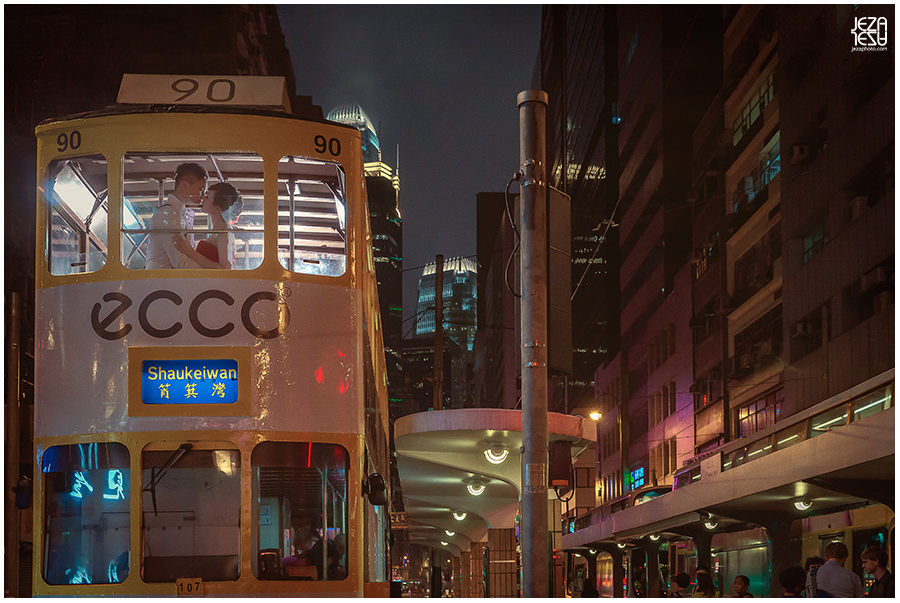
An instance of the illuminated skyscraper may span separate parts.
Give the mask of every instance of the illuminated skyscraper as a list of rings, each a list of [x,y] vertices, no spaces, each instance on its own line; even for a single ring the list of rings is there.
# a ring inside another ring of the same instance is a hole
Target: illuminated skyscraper
[[[476,328],[477,280],[477,267],[474,261],[467,258],[451,258],[443,263],[443,326],[446,339],[453,341],[450,372],[444,374],[451,379],[451,407],[456,408],[472,406],[474,387],[473,371],[474,363],[474,341]],[[425,337],[435,332],[435,317],[434,304],[436,297],[436,265],[432,263],[426,266],[419,281],[418,292],[416,338]]]
[[[381,161],[380,143],[372,121],[358,104],[345,104],[332,109],[328,114],[327,119],[354,126],[361,131],[370,222],[373,241],[373,251],[383,329],[391,415],[396,417],[402,403],[404,384],[402,352],[402,220],[399,209],[400,180],[397,171]]]
[[[354,103],[338,105],[328,113],[326,119],[356,127],[362,134],[362,141],[363,159],[365,163],[377,162],[381,161],[381,152],[378,134],[374,125],[360,105]]]

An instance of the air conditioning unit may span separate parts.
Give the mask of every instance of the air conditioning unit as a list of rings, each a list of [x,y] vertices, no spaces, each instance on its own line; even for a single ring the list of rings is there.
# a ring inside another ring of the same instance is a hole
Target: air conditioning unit
[[[810,151],[810,147],[805,145],[794,145],[792,156],[790,162],[793,166],[804,162],[809,159]]]
[[[795,339],[802,338],[812,335],[814,332],[814,324],[807,322],[799,322],[792,325],[791,330],[791,337]]]
[[[850,203],[850,210],[851,220],[857,220],[868,207],[868,198],[865,196],[856,196]]]
[[[739,361],[739,368],[743,370],[751,369],[753,364],[753,357],[751,353],[747,353],[740,356]]]

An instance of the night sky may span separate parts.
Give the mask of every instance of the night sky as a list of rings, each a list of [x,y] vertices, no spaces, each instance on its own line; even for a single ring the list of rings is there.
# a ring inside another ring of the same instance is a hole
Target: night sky
[[[326,114],[337,105],[357,102],[379,128],[383,161],[396,168],[399,144],[400,208],[403,220],[404,285],[404,320],[415,315],[415,292],[422,267],[440,253],[446,258],[476,255],[475,195],[480,192],[502,191],[519,165],[517,93],[529,89],[539,47],[541,7],[536,5],[442,6],[277,5],[279,16],[296,75],[298,95],[310,95]],[[404,322],[404,335],[412,327],[412,320]]]

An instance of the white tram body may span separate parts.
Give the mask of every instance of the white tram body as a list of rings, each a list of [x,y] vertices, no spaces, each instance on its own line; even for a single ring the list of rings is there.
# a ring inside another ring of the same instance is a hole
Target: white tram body
[[[379,489],[375,474],[388,475],[386,383],[359,131],[329,122],[298,119],[284,112],[170,105],[115,107],[104,111],[42,123],[38,128],[37,264],[36,269],[34,588],[35,595],[286,595],[339,596],[388,593],[387,509],[367,501],[365,493]],[[159,234],[151,229],[153,214],[173,191],[175,170],[186,162],[205,168],[209,185],[225,180],[240,190],[244,209],[228,232],[235,245],[231,268],[143,268],[152,236],[202,236],[213,225],[197,210],[192,228]],[[234,87],[252,85],[253,78],[218,78]],[[183,93],[194,79],[180,77],[170,88]]]

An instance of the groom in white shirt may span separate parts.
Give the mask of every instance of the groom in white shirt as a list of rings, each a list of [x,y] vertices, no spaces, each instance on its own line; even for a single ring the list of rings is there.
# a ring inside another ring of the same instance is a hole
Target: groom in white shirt
[[[199,205],[205,193],[208,177],[206,169],[195,163],[185,163],[178,166],[175,175],[175,189],[168,197],[166,203],[158,207],[151,222],[151,227],[154,231],[149,236],[149,247],[145,265],[145,269],[184,268],[202,268],[199,264],[176,249],[172,235],[193,227],[193,210],[185,207],[186,204]],[[187,238],[192,240],[192,234]]]

